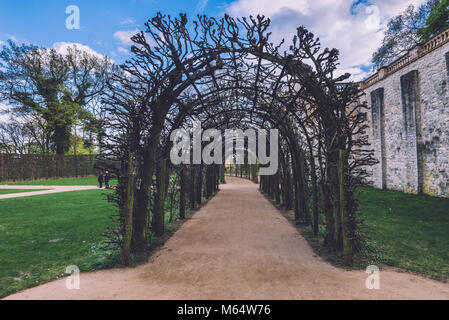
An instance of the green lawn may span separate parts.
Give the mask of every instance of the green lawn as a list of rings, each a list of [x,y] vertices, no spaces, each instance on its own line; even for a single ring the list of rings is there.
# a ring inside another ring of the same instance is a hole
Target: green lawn
[[[93,186],[98,185],[97,177],[93,176],[89,176],[89,177],[67,178],[40,180],[23,181],[15,182],[3,182],[0,184],[17,185],[27,185],[60,186]],[[118,182],[114,179],[110,180],[110,185],[114,185]]]
[[[449,281],[449,199],[418,195],[405,194],[401,192],[363,187],[359,196],[360,217],[363,221],[361,233],[367,240],[367,249],[364,255],[357,258],[353,267],[364,269],[369,264],[394,266],[443,281]],[[315,237],[310,227],[297,226],[315,250],[327,260],[339,266],[343,266],[341,252],[336,255],[322,246],[325,234],[325,223],[323,215],[320,215],[319,236]],[[293,211],[281,211],[289,221],[294,222],[294,215]]]
[[[117,264],[117,254],[105,251],[101,246],[102,234],[110,223],[109,215],[114,209],[113,205],[101,199],[105,190],[89,190],[0,200],[0,297],[65,275],[65,268],[69,265],[78,265],[82,271],[89,271],[111,266]],[[369,237],[369,247],[374,248],[376,253],[383,252],[375,258],[387,264],[447,281],[449,276],[449,199],[410,195],[392,191],[384,191],[371,188],[363,188],[360,197],[360,205],[365,222],[362,232]],[[67,184],[82,185],[80,180],[95,179],[91,178],[65,179]],[[167,233],[173,232],[176,228],[176,224],[167,225]],[[175,208],[173,220],[177,219],[177,208]],[[153,237],[153,242],[157,243],[161,240]],[[320,225],[320,234],[324,231]]]
[[[0,195],[9,194],[19,193],[30,192],[41,191],[46,190],[50,190],[48,189],[0,189]]]
[[[119,259],[118,252],[105,251],[103,241],[105,237],[101,235],[107,230],[107,226],[111,225],[110,214],[115,211],[115,207],[103,199],[102,193],[111,191],[99,190],[78,191],[0,200],[0,298],[26,288],[66,276],[65,270],[68,265],[78,265],[81,271],[91,271],[118,265]],[[169,206],[170,200],[167,196],[166,203],[166,234],[162,239],[155,236],[151,237],[151,246],[157,246],[163,243],[183,222],[177,221],[179,213],[176,206],[173,211],[173,223],[169,223]],[[135,262],[146,261],[149,252],[135,257]],[[194,211],[187,210],[187,216],[193,215]],[[179,201],[176,195],[175,202]]]
[[[410,195],[394,191],[388,191],[371,188],[363,188],[360,197],[360,204],[365,222],[363,232],[370,238],[369,245],[383,252],[382,259],[386,264],[426,275],[445,281],[449,281],[449,199],[432,197],[423,195]]]
[[[90,190],[0,200],[0,297],[10,294],[21,289],[36,285],[65,275],[65,268],[70,265],[78,265],[82,271],[87,271],[102,268],[114,263],[113,259],[102,250],[99,244],[104,238],[100,235],[106,231],[107,225],[111,223],[108,217],[113,209],[113,205],[102,199],[104,190]]]

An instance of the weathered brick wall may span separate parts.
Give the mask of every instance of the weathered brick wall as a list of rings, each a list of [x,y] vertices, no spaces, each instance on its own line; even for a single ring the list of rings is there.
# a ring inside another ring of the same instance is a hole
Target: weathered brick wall
[[[371,108],[368,117],[368,121],[371,126],[370,139],[379,163],[372,168],[372,182],[377,187],[398,190],[410,193],[417,193],[422,192],[431,195],[449,197],[449,41],[440,46],[371,85],[364,88],[365,98]]]

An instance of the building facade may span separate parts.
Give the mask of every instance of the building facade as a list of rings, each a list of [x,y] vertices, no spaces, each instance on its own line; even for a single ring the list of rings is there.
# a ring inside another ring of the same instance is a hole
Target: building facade
[[[424,193],[434,196],[449,197],[449,29],[422,45],[417,46],[395,62],[379,71],[361,83],[361,88],[366,93],[364,97],[371,109],[368,115],[368,120],[370,127],[370,141],[374,150],[379,163],[372,168],[371,182],[378,188],[398,190],[408,193]]]

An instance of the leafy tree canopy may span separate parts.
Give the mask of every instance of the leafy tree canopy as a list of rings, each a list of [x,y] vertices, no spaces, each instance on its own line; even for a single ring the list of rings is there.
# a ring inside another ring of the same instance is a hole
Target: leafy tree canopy
[[[45,152],[54,151],[58,154],[63,154],[69,150],[70,144],[71,129],[75,120],[79,119],[91,123],[92,114],[86,110],[86,106],[102,92],[109,74],[114,66],[106,57],[100,58],[80,50],[75,46],[68,49],[66,54],[61,54],[52,49],[46,49],[24,44],[20,46],[8,40],[8,46],[4,46],[0,54],[0,101],[6,101],[11,107],[12,113],[17,116],[37,118],[41,121],[43,129]]]
[[[425,26],[418,30],[417,34],[421,41],[425,41],[436,35],[445,29],[449,26],[449,0],[441,0],[438,4],[433,7],[426,21]]]
[[[431,12],[440,4],[440,0],[428,0],[416,9],[412,4],[401,14],[391,19],[388,23],[387,28],[384,34],[384,38],[381,45],[373,55],[372,60],[376,69],[378,69],[391,63],[404,54],[408,52],[411,48],[420,43],[421,39],[417,32],[425,27]],[[448,0],[442,0],[446,2]]]
[[[86,148],[85,141],[80,137],[73,135],[69,138],[71,143],[70,148],[67,153],[67,154],[72,155],[87,155],[92,154],[92,150],[90,150]]]

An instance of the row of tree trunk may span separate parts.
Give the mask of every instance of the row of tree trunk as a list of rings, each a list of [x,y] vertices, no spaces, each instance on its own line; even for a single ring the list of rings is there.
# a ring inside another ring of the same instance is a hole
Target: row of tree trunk
[[[216,165],[183,165],[177,168],[170,167],[167,159],[158,161],[155,172],[155,182],[154,187],[150,189],[150,207],[148,211],[148,217],[151,218],[148,228],[155,236],[160,237],[164,236],[167,213],[167,208],[170,214],[169,223],[172,220],[174,207],[179,209],[178,215],[180,220],[185,219],[187,210],[194,210],[202,204],[203,199],[210,199],[219,189],[219,184],[223,180],[224,170],[222,166]],[[134,168],[133,153],[130,152],[126,166],[126,191],[125,201],[122,211],[122,223],[121,227],[123,236],[121,243],[121,259],[123,264],[128,265],[130,262],[130,257],[131,253],[137,251],[132,245],[134,220],[133,222],[133,216],[135,201],[136,180],[134,176]]]
[[[294,159],[291,155],[284,152],[278,172],[274,176],[260,176],[260,191],[286,210],[294,210],[295,223],[311,227],[315,236],[319,236],[319,227],[322,220],[325,227],[324,245],[328,248],[343,253],[345,264],[352,265],[353,255],[355,221],[349,216],[347,200],[347,155],[345,150],[339,150],[337,154],[337,160],[330,173],[333,178],[330,182],[317,179],[315,165],[311,171],[310,159],[307,167],[305,158]]]
[[[202,16],[190,28],[186,14],[176,19],[159,13],[145,24],[145,31],[133,36],[133,58],[122,65],[120,72],[114,73],[103,98],[108,119],[104,144],[105,156],[114,158],[119,184],[113,200],[119,208],[122,228],[117,234],[125,250],[138,252],[147,249],[150,230],[159,236],[164,233],[165,202],[172,169],[163,158],[168,158],[174,130],[189,127],[194,135],[197,130],[189,121],[193,118],[201,119],[203,127],[222,129],[237,128],[248,122],[262,130],[276,129],[282,143],[280,153],[281,169],[276,175],[260,177],[261,189],[286,207],[293,209],[298,223],[312,225],[316,235],[319,231],[320,214],[325,217],[326,244],[338,250],[343,247],[346,262],[350,264],[354,244],[356,205],[353,189],[362,183],[367,173],[362,168],[373,163],[366,132],[367,106],[359,102],[362,94],[357,83],[346,83],[349,73],[334,79],[334,71],[338,63],[338,50],[321,49],[319,41],[305,28],[299,26],[286,55],[282,43],[274,46],[269,39],[269,19],[262,17],[240,20],[227,16],[217,20]],[[186,166],[179,184],[184,186],[180,196],[185,203],[182,207],[194,207],[213,194],[219,170],[211,166]],[[259,180],[252,167],[240,165],[231,168],[239,176],[250,175],[252,179]],[[192,143],[192,150],[200,146],[201,138],[199,143]],[[231,107],[237,100],[240,105],[238,109]],[[282,70],[278,76],[271,70]],[[151,45],[151,41],[157,42],[158,46]]]

